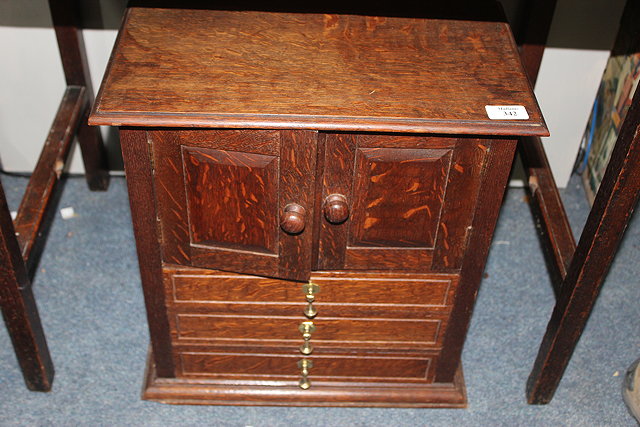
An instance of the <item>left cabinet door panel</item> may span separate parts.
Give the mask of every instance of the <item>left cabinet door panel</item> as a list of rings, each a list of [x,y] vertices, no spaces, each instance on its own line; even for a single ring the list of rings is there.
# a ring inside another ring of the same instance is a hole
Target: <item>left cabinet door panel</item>
[[[310,274],[313,207],[312,189],[315,170],[317,133],[308,131],[268,130],[158,130],[148,132],[153,154],[154,173],[164,261],[186,265],[296,280],[307,280]],[[296,224],[302,231],[292,233],[281,228],[280,222],[291,205],[302,207],[294,213]]]

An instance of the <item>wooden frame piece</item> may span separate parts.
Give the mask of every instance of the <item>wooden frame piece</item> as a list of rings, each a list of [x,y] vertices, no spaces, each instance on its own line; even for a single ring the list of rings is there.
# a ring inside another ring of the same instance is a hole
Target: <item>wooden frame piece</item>
[[[636,91],[631,106],[623,123],[612,155],[577,247],[540,139],[527,137],[521,140],[520,151],[527,175],[532,210],[537,226],[556,295],[556,303],[527,384],[527,399],[530,404],[545,404],[551,401],[586,323],[640,195],[640,91]],[[535,82],[543,49],[531,49],[524,42],[521,49],[521,54],[531,80]],[[628,2],[624,13],[621,28],[637,19],[640,8],[635,2]],[[539,24],[541,31],[548,33],[552,14],[542,12],[543,18]],[[627,41],[621,30],[613,50],[625,50]],[[553,8],[555,1],[546,1],[546,6]],[[532,15],[531,22],[538,17]]]
[[[107,191],[109,180],[109,175],[106,154],[101,134],[98,127],[88,125],[88,118],[90,111],[90,106],[94,101],[94,95],[80,23],[81,0],[49,0],[49,4],[67,85],[84,87],[89,108],[84,109],[77,133],[78,141],[81,149],[87,182],[89,187],[92,191]]]
[[[65,168],[73,139],[77,136],[81,146],[89,188],[94,191],[107,189],[109,180],[103,143],[98,129],[89,127],[87,121],[93,99],[93,95],[84,47],[76,15],[78,9],[75,0],[50,0],[50,6],[63,64],[67,86],[36,166],[31,177],[14,221],[12,221],[3,190],[0,184],[0,305],[27,387],[34,391],[50,391],[54,375],[54,369],[31,287],[31,274],[34,270],[47,235],[48,217],[55,208],[59,198],[60,188],[57,184]]]
[[[162,261],[159,244],[160,236],[159,224],[155,217],[148,216],[148,212],[157,212],[155,204],[156,196],[150,197],[154,192],[152,177],[150,147],[147,140],[147,131],[143,129],[121,128],[120,136],[128,188],[135,237],[148,322],[151,333],[156,339],[152,340],[152,350],[154,354],[154,364],[156,372],[162,377],[171,378],[175,376],[175,371],[171,354],[171,337],[162,280]]]
[[[20,248],[16,239],[13,225],[2,186],[0,186],[0,305],[7,329],[12,340],[15,352],[27,386],[30,390],[39,391],[50,391],[54,374],[54,370],[32,291],[25,263],[22,257]]]
[[[604,177],[565,277],[560,286],[560,291],[535,363],[527,384],[527,397],[530,404],[547,404],[552,398],[585,325],[640,195],[640,90],[636,92],[620,132]]]
[[[471,229],[468,246],[475,248],[473,253],[464,257],[460,275],[460,281],[455,301],[436,370],[436,382],[452,382],[462,353],[464,341],[477,295],[490,245],[502,202],[508,182],[509,168],[502,168],[497,166],[513,160],[517,144],[516,140],[492,141],[488,148],[488,158],[485,164],[480,188],[486,193],[479,199]]]
[[[571,228],[540,137],[522,137],[519,144],[519,151],[528,179],[527,183],[531,207],[556,296],[559,294],[560,284],[566,275],[567,269],[576,247]],[[550,29],[557,0],[544,0],[539,2],[529,1],[525,3],[520,31],[517,37],[522,60],[532,86],[536,83],[542,58]]]
[[[69,86],[66,90],[55,118],[23,197],[13,224],[16,232],[15,236],[19,243],[23,259],[34,264],[38,257],[36,252],[33,257],[31,255],[39,236],[45,235],[43,229],[48,206],[55,193],[55,187],[62,173],[69,154],[75,131],[78,127],[84,110],[88,107],[88,100],[85,95],[85,89],[80,86]]]
[[[530,204],[538,233],[556,297],[560,294],[560,286],[565,277],[576,247],[571,227],[566,213],[540,138],[535,136],[530,138],[522,138],[519,145],[519,150],[528,179],[527,185],[530,200]]]

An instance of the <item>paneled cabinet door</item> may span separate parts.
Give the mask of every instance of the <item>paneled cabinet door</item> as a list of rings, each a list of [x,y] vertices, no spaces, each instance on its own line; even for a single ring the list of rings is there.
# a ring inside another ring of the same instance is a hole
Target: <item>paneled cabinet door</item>
[[[162,240],[163,260],[171,263],[297,280],[308,280],[311,268],[311,245],[313,210],[313,184],[315,172],[317,132],[281,130],[158,130],[149,132],[153,156],[156,193]]]
[[[318,214],[320,224],[317,269],[432,271],[449,272],[459,270],[479,191],[479,184],[490,141],[468,138],[362,134],[358,135],[344,133],[326,135],[323,164],[322,191],[319,199]]]

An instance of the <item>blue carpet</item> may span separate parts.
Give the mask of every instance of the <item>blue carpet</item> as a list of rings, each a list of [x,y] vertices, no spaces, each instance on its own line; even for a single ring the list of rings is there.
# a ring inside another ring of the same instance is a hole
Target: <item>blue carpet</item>
[[[78,216],[65,221],[57,214],[35,279],[35,294],[57,372],[52,393],[30,393],[25,387],[5,328],[0,328],[0,425],[84,425],[127,426],[131,425],[298,426],[486,426],[636,426],[621,399],[621,379],[628,365],[640,355],[640,264],[637,257],[640,240],[640,219],[634,218],[585,331],[553,401],[547,406],[528,406],[523,390],[553,306],[553,295],[523,190],[510,188],[505,200],[463,356],[469,403],[468,409],[282,408],[258,407],[173,406],[140,400],[148,337],[125,183],[123,178],[114,178],[107,193],[90,193],[82,179],[70,178],[67,183],[59,207],[73,206]],[[575,177],[563,195],[572,224],[580,230],[589,210],[579,181]],[[16,209],[27,179],[1,176],[10,205]]]

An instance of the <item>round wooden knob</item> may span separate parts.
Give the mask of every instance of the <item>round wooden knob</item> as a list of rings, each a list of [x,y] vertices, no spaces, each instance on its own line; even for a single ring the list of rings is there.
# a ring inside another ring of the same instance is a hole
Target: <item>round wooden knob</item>
[[[323,205],[323,209],[324,215],[327,221],[333,224],[338,224],[342,223],[347,220],[349,213],[349,209],[346,197],[340,194],[332,194],[327,196],[325,200]]]
[[[281,227],[286,233],[291,234],[299,234],[304,230],[305,226],[305,216],[306,212],[304,208],[299,205],[294,203],[286,206],[280,223]]]

